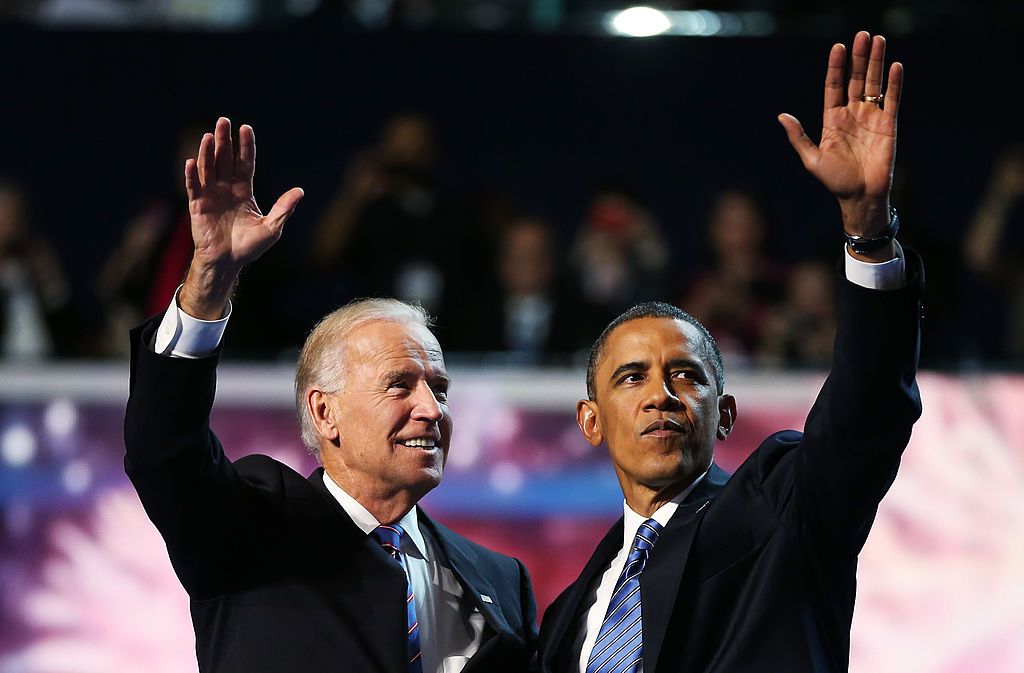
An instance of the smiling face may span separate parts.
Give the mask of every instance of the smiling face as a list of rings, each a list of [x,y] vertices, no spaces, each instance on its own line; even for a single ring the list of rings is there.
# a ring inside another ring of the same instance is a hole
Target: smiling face
[[[450,443],[452,423],[447,404],[448,379],[441,350],[436,339],[426,327],[412,323],[378,320],[358,326],[345,339],[341,354],[345,366],[339,388],[334,392],[310,391],[309,400],[321,439],[321,455],[326,471],[342,488],[376,515],[384,509],[406,510],[440,482]]]
[[[609,333],[596,369],[594,399],[579,401],[578,422],[584,435],[594,447],[605,441],[627,502],[638,512],[644,513],[633,504],[647,497],[663,503],[678,493],[710,466],[716,438],[724,439],[731,430],[735,415],[735,402],[731,396],[719,393],[705,342],[699,330],[685,321],[673,318],[647,317],[624,322]]]

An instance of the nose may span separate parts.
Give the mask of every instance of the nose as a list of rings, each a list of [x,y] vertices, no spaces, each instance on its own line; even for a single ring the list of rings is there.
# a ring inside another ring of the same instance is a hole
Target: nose
[[[441,420],[444,416],[444,412],[441,405],[433,391],[425,381],[420,381],[415,392],[415,406],[413,412],[413,417],[417,420],[421,420],[435,423]]]
[[[654,411],[675,410],[681,408],[682,404],[678,396],[672,387],[671,382],[667,377],[660,378],[652,377],[648,383],[643,407],[645,411]]]

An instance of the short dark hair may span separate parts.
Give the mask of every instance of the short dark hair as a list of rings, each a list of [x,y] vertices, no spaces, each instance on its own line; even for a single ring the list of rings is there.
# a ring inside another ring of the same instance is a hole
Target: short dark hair
[[[666,318],[680,320],[694,326],[702,336],[702,341],[714,369],[715,380],[720,394],[724,391],[725,377],[723,360],[720,349],[715,339],[703,324],[692,315],[673,305],[662,302],[646,302],[634,306],[621,314],[609,323],[592,346],[588,360],[586,376],[587,395],[590,400],[596,399],[596,368],[605,348],[607,340],[613,331],[626,322],[643,318]]]

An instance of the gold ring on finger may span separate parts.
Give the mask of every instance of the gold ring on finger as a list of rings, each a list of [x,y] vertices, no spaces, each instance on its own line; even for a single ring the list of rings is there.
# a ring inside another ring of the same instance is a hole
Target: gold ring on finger
[[[878,95],[862,95],[861,97],[862,101],[868,103],[872,103],[880,106],[884,100],[884,94],[880,94]]]

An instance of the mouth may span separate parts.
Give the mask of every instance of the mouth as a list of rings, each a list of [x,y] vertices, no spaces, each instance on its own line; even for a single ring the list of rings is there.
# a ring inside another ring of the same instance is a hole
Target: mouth
[[[416,437],[396,440],[396,444],[410,448],[414,448],[426,451],[430,451],[438,447],[438,438],[431,436],[426,437]]]
[[[674,437],[686,432],[685,427],[680,423],[673,419],[669,418],[667,419],[658,419],[647,426],[641,433],[642,436],[646,436],[662,438]]]

